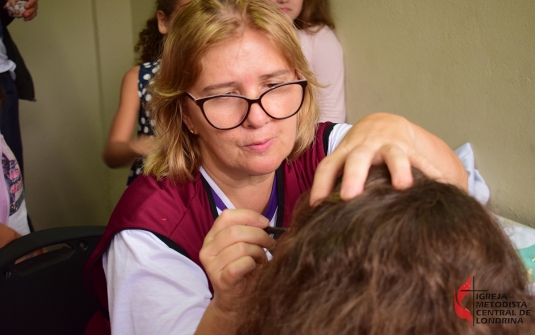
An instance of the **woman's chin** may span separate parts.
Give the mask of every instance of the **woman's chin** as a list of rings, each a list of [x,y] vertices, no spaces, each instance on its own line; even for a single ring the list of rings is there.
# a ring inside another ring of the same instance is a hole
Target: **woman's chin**
[[[248,163],[246,169],[253,175],[264,175],[269,174],[277,170],[281,164],[281,161],[269,161],[253,160],[249,162]]]

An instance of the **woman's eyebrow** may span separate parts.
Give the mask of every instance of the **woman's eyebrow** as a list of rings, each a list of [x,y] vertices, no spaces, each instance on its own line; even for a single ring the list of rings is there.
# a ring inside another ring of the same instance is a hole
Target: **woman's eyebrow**
[[[234,87],[237,85],[237,82],[233,81],[229,82],[227,82],[218,84],[210,85],[204,88],[203,88],[201,92],[206,95],[209,95],[215,91],[223,88]]]
[[[283,69],[281,70],[275,71],[275,72],[263,75],[260,78],[263,80],[271,79],[272,78],[287,75],[291,73],[288,69]]]
[[[205,96],[213,94],[213,90],[214,91],[224,88],[236,87],[236,86],[240,84],[236,81],[229,81],[231,82],[227,82],[216,84],[210,85],[202,89],[201,93]],[[260,79],[263,81],[273,78],[287,75],[291,73],[292,72],[287,69],[283,69],[267,74],[265,74],[260,76]]]

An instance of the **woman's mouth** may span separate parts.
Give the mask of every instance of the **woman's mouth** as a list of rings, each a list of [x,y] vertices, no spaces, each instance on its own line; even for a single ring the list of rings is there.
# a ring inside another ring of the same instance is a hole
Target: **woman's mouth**
[[[274,139],[270,139],[268,140],[256,142],[252,144],[246,145],[245,147],[250,150],[255,152],[260,153],[266,152],[270,148],[274,141]]]

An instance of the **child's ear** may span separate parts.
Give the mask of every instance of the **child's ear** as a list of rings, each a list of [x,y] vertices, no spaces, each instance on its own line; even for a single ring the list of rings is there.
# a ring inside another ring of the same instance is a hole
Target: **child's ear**
[[[168,30],[168,22],[167,17],[163,11],[159,10],[158,10],[156,14],[157,19],[158,23],[158,29],[160,33],[164,35],[167,34]]]

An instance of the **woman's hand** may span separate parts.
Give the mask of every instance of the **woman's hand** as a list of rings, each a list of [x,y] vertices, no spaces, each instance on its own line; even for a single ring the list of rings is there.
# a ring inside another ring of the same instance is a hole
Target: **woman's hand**
[[[212,228],[206,236],[200,254],[200,259],[213,287],[214,295],[199,324],[195,333],[196,335],[205,334],[235,334],[236,308],[246,292],[248,276],[258,263],[267,262],[267,257],[263,248],[271,249],[276,242],[262,229],[269,225],[268,219],[253,211],[244,209],[227,209],[216,219]]]
[[[200,259],[211,282],[214,290],[214,297],[211,304],[220,311],[227,313],[232,313],[237,304],[236,303],[243,295],[247,286],[247,275],[259,264],[267,261],[266,253],[263,248],[271,249],[275,242],[263,229],[269,225],[268,219],[253,211],[242,209],[227,209],[216,219],[212,228],[206,236],[200,254]]]
[[[376,113],[368,116],[357,122],[347,134],[333,153],[322,160],[317,168],[309,202],[313,204],[327,196],[332,189],[336,179],[343,171],[341,194],[341,199],[348,200],[362,193],[370,165],[386,164],[391,174],[394,187],[401,189],[408,187],[412,184],[411,166],[418,168],[429,177],[441,181],[453,184],[467,190],[467,174],[461,162],[455,154],[442,140],[398,115],[382,113]]]

